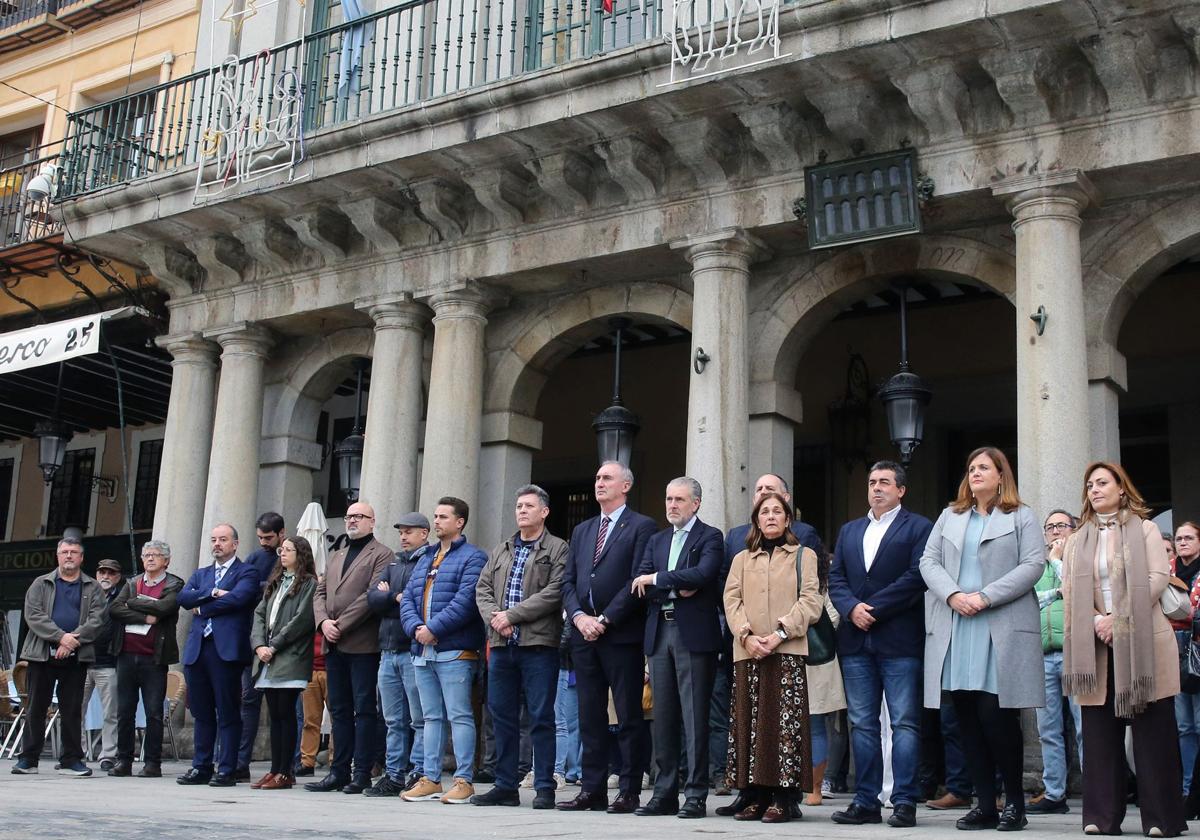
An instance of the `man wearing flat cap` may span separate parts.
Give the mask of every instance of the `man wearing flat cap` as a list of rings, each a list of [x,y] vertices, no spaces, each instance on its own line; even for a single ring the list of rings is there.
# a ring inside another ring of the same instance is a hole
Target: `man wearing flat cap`
[[[404,631],[400,616],[399,602],[414,568],[427,549],[430,524],[426,516],[417,511],[403,515],[394,526],[399,533],[401,549],[372,585],[368,595],[368,603],[373,612],[380,617],[379,640],[381,655],[378,677],[378,686],[383,713],[387,728],[385,773],[374,785],[363,792],[367,796],[397,796],[421,775],[414,769],[415,778],[405,778],[409,768],[422,763],[424,721],[412,666],[411,640]]]

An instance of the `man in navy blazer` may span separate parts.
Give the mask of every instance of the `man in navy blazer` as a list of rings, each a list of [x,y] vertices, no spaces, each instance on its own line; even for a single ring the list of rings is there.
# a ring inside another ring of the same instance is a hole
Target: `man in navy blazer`
[[[644,649],[649,659],[650,679],[654,697],[653,743],[658,772],[652,798],[635,812],[640,816],[676,815],[681,818],[705,817],[709,783],[709,710],[720,651],[723,643],[718,614],[722,594],[718,583],[724,555],[722,533],[698,519],[702,490],[695,478],[681,477],[670,482],[666,489],[666,517],[671,526],[650,537],[631,590],[648,601]],[[683,808],[678,807],[680,728],[684,731],[687,760]]]
[[[193,618],[182,657],[188,686],[188,705],[194,718],[194,756],[191,770],[176,779],[179,784],[193,785],[206,784],[218,787],[235,785],[241,727],[241,675],[243,667],[251,661],[250,634],[253,613],[261,594],[259,574],[255,568],[237,558],[238,534],[232,525],[222,523],[211,529],[210,540],[213,564],[198,569],[178,595],[179,606],[193,611]],[[219,765],[217,773],[213,773],[214,747],[219,735]]]
[[[924,646],[923,592],[926,588],[918,566],[933,524],[927,519],[904,509],[900,503],[906,491],[906,470],[890,460],[874,463],[868,475],[869,515],[845,524],[839,535],[829,579],[829,596],[842,618],[838,631],[838,652],[847,697],[857,789],[851,806],[832,815],[835,823],[856,825],[881,822],[879,795],[882,788],[883,766],[880,718],[882,700],[886,698],[892,731],[893,811],[887,823],[895,828],[915,826],[920,745],[922,659]]]
[[[562,586],[565,613],[572,625],[571,650],[577,681],[582,759],[582,792],[572,800],[558,804],[559,811],[607,810],[611,813],[631,813],[638,807],[641,782],[637,759],[643,748],[641,699],[644,681],[643,652],[645,612],[642,601],[632,594],[631,583],[647,542],[656,529],[653,520],[628,508],[626,503],[634,478],[630,469],[620,463],[611,461],[601,464],[595,478],[595,496],[602,513],[578,525],[572,533]],[[621,758],[618,795],[610,807],[607,798],[608,754],[607,725],[607,699],[610,689],[618,721],[618,742]]]

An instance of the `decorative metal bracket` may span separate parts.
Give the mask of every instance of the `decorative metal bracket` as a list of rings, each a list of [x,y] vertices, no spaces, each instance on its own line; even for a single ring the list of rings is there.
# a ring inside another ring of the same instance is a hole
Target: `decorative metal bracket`
[[[702,374],[707,364],[711,361],[711,357],[700,347],[697,347],[693,363],[693,368],[697,374]]]
[[[118,479],[101,475],[93,475],[91,478],[91,488],[92,492],[103,496],[107,502],[112,503],[116,502],[117,496]]]
[[[1046,324],[1048,320],[1048,314],[1043,304],[1039,305],[1038,309],[1028,317],[1036,324],[1036,330],[1039,337],[1043,335],[1045,330]]]

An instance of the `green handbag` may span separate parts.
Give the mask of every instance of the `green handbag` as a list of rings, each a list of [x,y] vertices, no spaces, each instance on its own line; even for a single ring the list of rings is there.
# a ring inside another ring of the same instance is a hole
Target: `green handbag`
[[[836,656],[836,631],[828,612],[822,603],[821,614],[817,621],[809,626],[807,630],[807,635],[808,652],[805,658],[805,665],[810,666],[817,666],[826,664],[834,660]],[[796,564],[798,587],[798,593],[801,583],[801,570],[803,554],[803,546],[796,554]]]

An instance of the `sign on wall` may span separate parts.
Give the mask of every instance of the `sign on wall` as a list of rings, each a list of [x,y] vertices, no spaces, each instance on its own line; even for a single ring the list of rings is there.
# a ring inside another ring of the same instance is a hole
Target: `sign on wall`
[[[103,314],[96,314],[65,321],[37,326],[0,335],[0,374],[14,372],[97,352],[99,345],[99,331]]]

